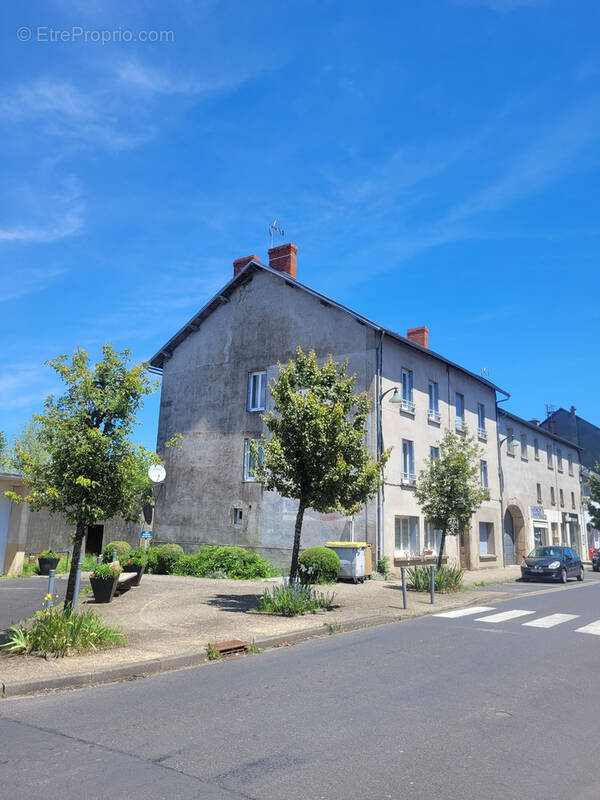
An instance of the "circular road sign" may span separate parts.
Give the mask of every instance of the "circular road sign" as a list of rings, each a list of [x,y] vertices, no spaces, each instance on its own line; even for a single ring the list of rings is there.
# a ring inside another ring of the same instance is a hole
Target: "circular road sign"
[[[150,466],[148,470],[148,476],[153,483],[159,483],[163,482],[166,476],[166,472],[164,467],[160,464],[156,464]]]

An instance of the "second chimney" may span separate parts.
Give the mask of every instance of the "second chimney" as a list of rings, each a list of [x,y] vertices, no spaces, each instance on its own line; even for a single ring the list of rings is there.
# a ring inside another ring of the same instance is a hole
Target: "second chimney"
[[[297,274],[297,255],[298,247],[292,243],[286,243],[272,248],[268,250],[269,260],[269,266],[282,272],[295,279]]]
[[[411,341],[425,348],[428,348],[428,344],[429,330],[427,326],[422,326],[407,330],[407,338]]]
[[[233,260],[233,271],[234,277],[252,261],[260,262],[259,256],[253,255],[243,257]]]

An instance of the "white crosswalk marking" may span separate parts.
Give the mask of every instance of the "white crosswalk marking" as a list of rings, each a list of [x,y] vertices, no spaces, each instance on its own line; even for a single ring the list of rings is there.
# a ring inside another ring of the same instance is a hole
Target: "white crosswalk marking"
[[[600,636],[600,620],[591,623],[576,630],[576,632],[585,633]]]
[[[452,611],[435,614],[432,616],[446,618],[457,618],[495,610],[495,607],[475,606],[473,607],[454,610]]]
[[[510,620],[527,615],[536,613],[535,611],[521,610],[516,609],[491,615],[490,616],[477,618],[476,621],[490,623],[494,623],[494,624]]]
[[[523,623],[521,624],[525,626],[543,628],[550,628],[563,623],[579,617],[579,615],[558,613]]]

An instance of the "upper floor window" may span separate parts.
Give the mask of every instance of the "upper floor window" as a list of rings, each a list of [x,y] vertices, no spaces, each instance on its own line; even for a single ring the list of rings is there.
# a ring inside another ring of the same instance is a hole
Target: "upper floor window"
[[[572,509],[575,509],[576,507],[575,494],[572,490],[571,495],[571,505]]]
[[[564,495],[562,487],[559,491],[560,506],[563,507],[564,507]]]
[[[256,480],[254,472],[257,462],[257,458],[252,451],[251,442],[258,442],[258,440],[246,439],[244,441],[244,481],[252,482]],[[259,446],[258,455],[258,461],[262,463],[263,455],[262,449]]]
[[[551,486],[550,489],[551,504],[554,505],[556,504],[555,490],[553,486]]]
[[[478,437],[483,440],[487,440],[486,424],[485,405],[482,403],[478,403]]]
[[[547,444],[546,448],[547,454],[547,465],[549,469],[553,469],[553,459],[552,446],[551,444]]]
[[[402,482],[411,485],[415,485],[416,481],[414,455],[414,442],[412,441],[402,439],[402,457],[403,461],[402,466]]]
[[[414,413],[415,408],[413,400],[413,374],[412,370],[402,369],[401,375],[402,397],[402,409],[411,413]]]
[[[528,453],[527,434],[522,433],[520,438],[521,454],[521,459],[526,461],[528,458]]]
[[[439,447],[435,446],[431,446],[430,449],[430,459],[433,460],[440,458],[440,451]]]
[[[455,399],[456,430],[461,431],[465,430],[464,405],[464,395],[456,392]]]
[[[542,488],[540,483],[536,483],[537,491],[537,500],[538,504],[542,504]]]
[[[506,444],[507,450],[507,454],[514,457],[515,453],[515,446],[514,429],[511,427],[507,427],[506,430],[507,435]]]
[[[574,472],[573,471],[573,458],[571,453],[569,453],[568,456],[568,471],[570,476],[573,476]]]
[[[249,372],[248,379],[248,411],[260,411],[265,409],[266,403],[266,390],[267,384],[266,375],[266,371]]]
[[[430,380],[429,383],[429,396],[428,417],[431,421],[440,422],[439,401],[439,386],[438,382]]]
[[[558,471],[562,473],[563,471],[563,465],[562,452],[560,448],[557,448],[556,455],[557,463],[557,467]]]
[[[539,448],[539,442],[537,438],[534,438],[534,454],[535,460],[539,460],[540,459]]]
[[[480,460],[480,480],[482,488],[487,489],[489,488],[488,479],[488,466],[486,460]]]

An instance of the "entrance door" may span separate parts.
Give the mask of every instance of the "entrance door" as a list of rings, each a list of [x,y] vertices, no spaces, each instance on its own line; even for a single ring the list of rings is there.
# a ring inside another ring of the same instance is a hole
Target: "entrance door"
[[[504,562],[505,566],[516,564],[515,549],[515,542],[514,525],[511,513],[507,509],[504,519],[504,534],[503,538],[504,550]]]
[[[94,525],[89,526],[86,539],[85,552],[90,554],[99,555],[102,553],[102,549],[104,526],[102,525]]]

